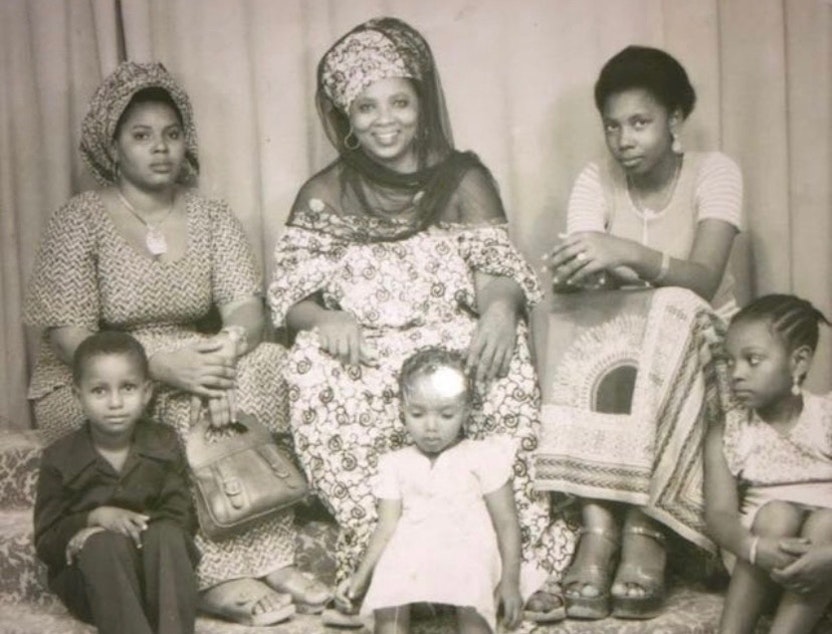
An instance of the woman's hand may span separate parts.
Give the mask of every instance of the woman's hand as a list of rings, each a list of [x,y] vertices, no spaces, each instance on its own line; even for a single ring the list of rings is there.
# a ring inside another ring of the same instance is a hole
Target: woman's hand
[[[360,326],[354,316],[349,312],[337,310],[325,310],[315,326],[317,331],[321,348],[340,360],[342,364],[355,366],[359,363],[370,366],[378,366],[377,350],[365,340]]]
[[[510,629],[515,629],[520,623],[522,616],[523,601],[517,583],[510,583],[503,579],[500,582],[495,592],[498,604],[502,604],[503,610],[503,622],[506,627]]]
[[[233,343],[225,337],[215,337],[191,344],[170,352],[160,352],[151,357],[150,365],[153,378],[173,387],[209,399],[223,397],[226,391],[233,388],[236,374],[234,353],[229,354],[229,348],[233,349]]]
[[[516,306],[511,301],[492,301],[479,319],[470,344],[466,365],[467,371],[476,368],[476,381],[490,380],[498,376],[503,377],[507,375],[516,344],[516,330],[519,317]]]
[[[191,426],[197,423],[200,415],[205,406],[208,410],[208,423],[210,427],[216,429],[228,425],[237,420],[235,393],[233,389],[228,389],[221,396],[213,398],[203,399],[197,396],[192,397],[191,412]]]
[[[591,276],[626,264],[630,258],[630,241],[602,232],[578,232],[564,237],[545,258],[552,273],[555,287],[580,285]]]
[[[772,570],[771,575],[772,579],[787,590],[801,594],[811,594],[823,588],[827,587],[832,576],[832,544],[811,545],[806,539],[796,538],[780,540],[780,550],[793,557],[792,563]]]

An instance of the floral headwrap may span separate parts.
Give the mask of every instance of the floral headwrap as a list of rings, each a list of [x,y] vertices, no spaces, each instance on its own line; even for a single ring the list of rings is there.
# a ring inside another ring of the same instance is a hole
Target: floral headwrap
[[[321,76],[323,88],[328,96],[342,111],[347,112],[352,101],[366,88],[378,80],[394,77],[422,80],[426,69],[431,63],[426,44],[417,33],[402,23],[398,25],[387,19],[370,21],[353,30],[335,44],[324,57],[321,63]]]
[[[195,180],[199,169],[196,132],[190,100],[184,90],[179,86],[161,63],[138,63],[127,61],[121,63],[112,74],[107,77],[94,93],[82,125],[80,148],[83,158],[100,184],[112,184],[117,180],[116,163],[112,154],[112,142],[118,121],[136,93],[146,88],[160,88],[167,92],[176,106],[182,119],[186,150],[184,163],[178,179],[179,183],[189,183]]]

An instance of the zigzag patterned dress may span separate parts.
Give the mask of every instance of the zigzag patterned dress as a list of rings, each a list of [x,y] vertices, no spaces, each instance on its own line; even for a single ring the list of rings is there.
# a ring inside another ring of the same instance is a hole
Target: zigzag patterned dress
[[[173,350],[207,335],[198,333],[195,324],[208,313],[212,305],[221,305],[261,294],[261,278],[242,227],[224,202],[206,199],[193,192],[186,192],[188,243],[186,254],[175,262],[158,262],[133,247],[117,230],[99,196],[95,191],[77,195],[53,215],[43,238],[28,292],[25,321],[41,328],[75,326],[93,330],[111,328],[129,331],[143,344],[148,354]],[[290,511],[223,541],[210,541],[200,533],[196,541],[203,555],[198,571],[201,589],[229,579],[261,576],[294,562],[293,515]],[[71,371],[43,338],[29,390],[39,428],[48,441],[79,427],[84,417],[71,391]],[[278,371],[285,349],[273,344],[262,344],[238,362],[236,395],[238,407],[259,417],[274,433],[286,433],[285,397]],[[156,384],[152,417],[175,427],[180,436],[190,428],[190,395]]]

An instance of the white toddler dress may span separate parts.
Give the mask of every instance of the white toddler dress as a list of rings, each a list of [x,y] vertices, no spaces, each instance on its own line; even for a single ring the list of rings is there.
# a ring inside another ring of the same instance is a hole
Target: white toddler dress
[[[501,577],[501,562],[496,534],[483,496],[495,491],[509,481],[514,460],[514,446],[510,439],[492,438],[478,441],[465,439],[439,455],[433,463],[415,447],[409,447],[384,455],[380,460],[374,491],[380,499],[402,499],[402,513],[394,533],[379,560],[362,606],[363,612],[413,603],[428,602],[475,608],[494,630],[496,621],[495,589]]]

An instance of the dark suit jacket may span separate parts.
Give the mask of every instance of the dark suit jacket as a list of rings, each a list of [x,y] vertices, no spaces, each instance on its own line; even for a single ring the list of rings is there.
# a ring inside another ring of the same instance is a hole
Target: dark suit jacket
[[[165,519],[174,521],[190,534],[194,532],[196,524],[188,483],[186,465],[173,430],[160,424],[143,420],[137,423],[130,451],[120,474],[93,447],[88,423],[80,429],[58,440],[45,449],[41,460],[34,515],[36,549],[39,557],[47,564],[51,577],[65,567],[65,549],[72,536],[87,525],[88,513],[101,506],[114,506],[149,515],[151,522]]]

